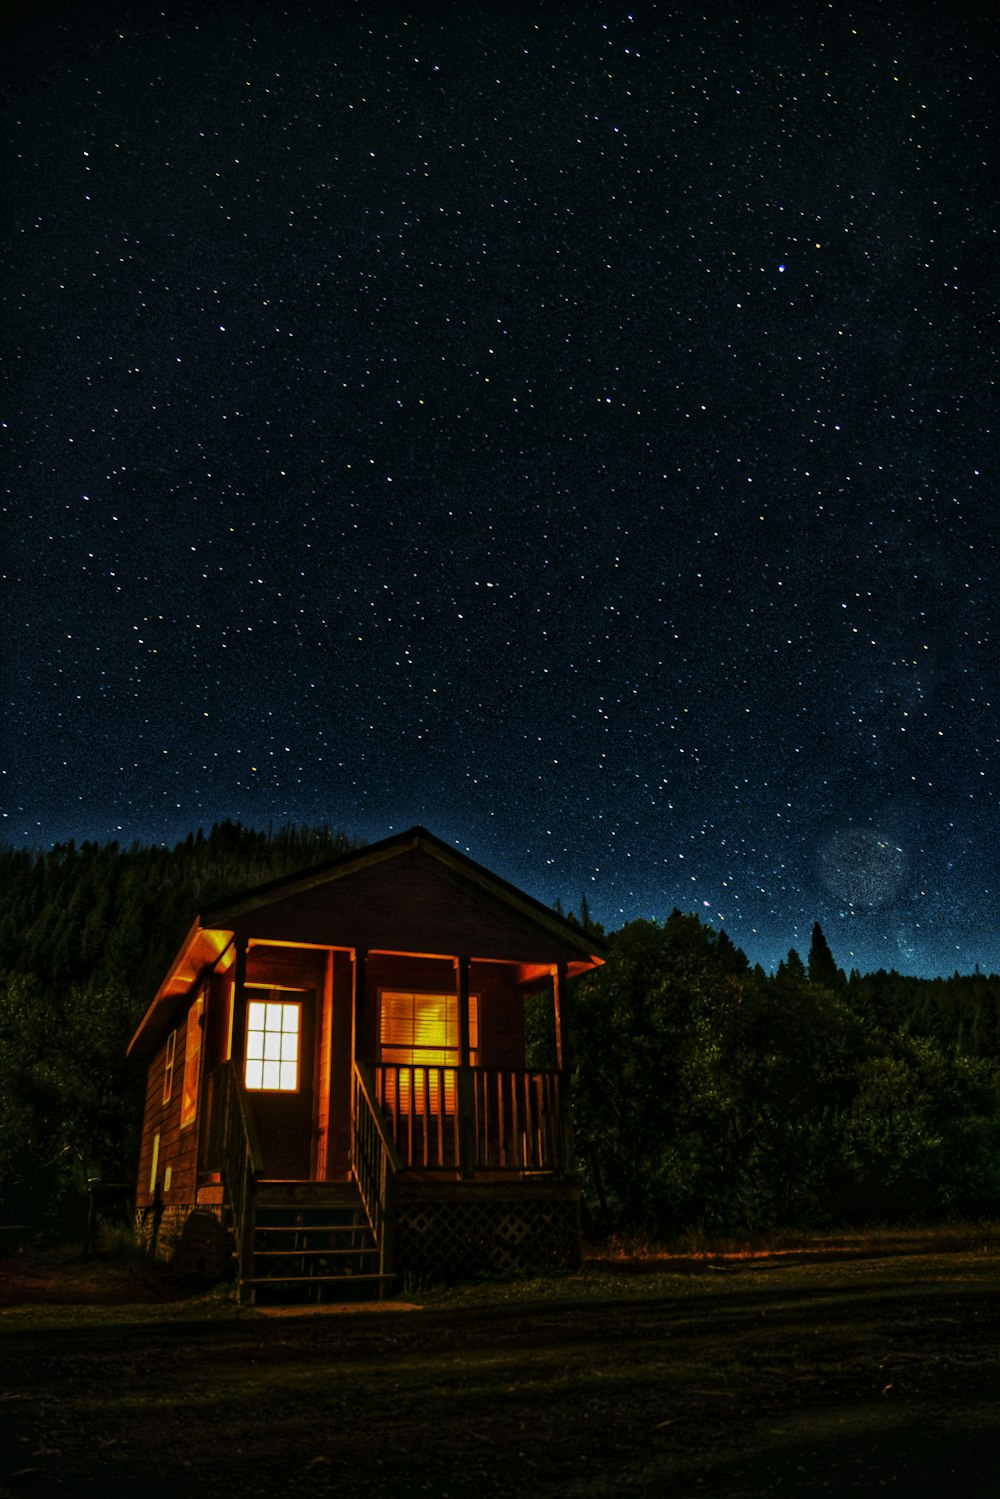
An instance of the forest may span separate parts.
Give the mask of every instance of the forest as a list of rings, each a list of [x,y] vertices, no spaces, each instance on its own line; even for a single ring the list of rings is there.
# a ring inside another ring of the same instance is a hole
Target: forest
[[[664,1244],[688,1234],[750,1236],[791,1228],[1000,1216],[1000,975],[921,980],[886,971],[865,975],[840,971],[818,923],[805,957],[792,950],[773,975],[752,964],[725,935],[676,910],[657,921],[635,920],[610,935],[607,964],[571,986],[569,1001],[574,1136],[588,1235],[642,1234]],[[127,1182],[134,1170],[144,1079],[125,1057],[127,1043],[198,909],[212,899],[276,878],[359,845],[341,830],[289,827],[263,834],[227,820],[170,848],[66,843],[44,852],[0,848],[0,1220],[58,1233],[81,1204],[87,1179]],[[547,1010],[529,1012],[530,1064],[549,1060]],[[585,902],[576,921],[590,925]]]

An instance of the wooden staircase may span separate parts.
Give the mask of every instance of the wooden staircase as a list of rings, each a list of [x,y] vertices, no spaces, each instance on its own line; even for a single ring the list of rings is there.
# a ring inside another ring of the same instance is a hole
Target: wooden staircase
[[[239,1300],[258,1305],[382,1299],[395,1279],[380,1270],[380,1252],[355,1182],[260,1181],[256,1182],[253,1231],[246,1273],[239,1276]]]

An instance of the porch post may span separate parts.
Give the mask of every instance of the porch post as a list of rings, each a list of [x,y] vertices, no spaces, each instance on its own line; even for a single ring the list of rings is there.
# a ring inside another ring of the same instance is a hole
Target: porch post
[[[352,1056],[352,1063],[358,1060],[358,1048],[364,1034],[366,964],[368,953],[367,949],[355,948],[352,953],[353,963],[353,993],[351,1042]]]
[[[457,991],[459,1060],[457,1078],[457,1100],[459,1135],[459,1166],[463,1179],[474,1176],[476,1146],[474,1081],[470,1059],[469,981],[471,958],[462,954],[455,960]]]
[[[359,1060],[358,1050],[363,1034],[363,1020],[365,1005],[365,990],[366,966],[368,953],[366,948],[357,947],[352,951],[353,969],[353,983],[351,1029],[351,1074],[350,1095],[352,1100],[350,1126],[351,1172],[355,1170],[357,1155],[356,1133],[358,1125],[354,1103],[355,1095],[354,1068]]]
[[[570,1091],[570,1057],[564,1010],[568,981],[566,964],[562,962],[552,966],[552,976],[556,1055],[559,1078],[560,1135],[559,1140],[561,1158],[560,1169],[564,1172],[572,1170],[574,1158],[573,1150]]]
[[[235,959],[233,988],[231,1038],[231,1058],[235,1074],[242,1081],[245,1071],[246,1027],[247,998],[246,991],[247,956],[249,943],[245,938],[238,938],[235,944]]]
[[[563,1009],[566,981],[566,963],[552,965],[551,971],[553,991],[554,1025],[557,1069],[562,1073],[567,1066],[566,1051],[566,1042]]]

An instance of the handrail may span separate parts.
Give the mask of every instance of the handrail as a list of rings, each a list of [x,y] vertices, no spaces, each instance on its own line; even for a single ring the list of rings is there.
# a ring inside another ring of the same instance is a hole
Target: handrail
[[[236,1240],[238,1289],[250,1277],[253,1253],[256,1179],[263,1173],[263,1158],[245,1090],[235,1065],[231,1060],[218,1067],[212,1077],[212,1118],[213,1154],[217,1160],[225,1198],[232,1212],[234,1233]]]
[[[394,1217],[392,1200],[394,1178],[403,1163],[375,1100],[371,1078],[364,1064],[355,1060],[353,1070],[353,1128],[354,1132],[353,1171],[379,1251],[379,1274],[392,1274]]]
[[[388,1129],[383,1116],[375,1099],[375,1092],[371,1075],[367,1065],[358,1060],[354,1064],[355,1081],[363,1096],[371,1115],[373,1124],[392,1165],[394,1172],[403,1169],[403,1161]]]
[[[264,1170],[264,1160],[245,1087],[231,1061],[225,1064],[232,1069],[232,1083],[246,1144],[250,1168],[255,1177],[261,1175]]]

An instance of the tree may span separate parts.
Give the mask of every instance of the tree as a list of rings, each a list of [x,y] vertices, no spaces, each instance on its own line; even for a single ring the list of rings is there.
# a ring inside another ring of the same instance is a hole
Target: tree
[[[585,1178],[606,1222],[665,1233],[691,1220],[705,1200],[704,1177],[719,1150],[706,1142],[725,1137],[725,1086],[713,1070],[713,1026],[706,1018],[715,1006],[725,1011],[737,1005],[748,964],[744,954],[694,917],[674,911],[664,924],[640,919],[611,936],[607,963],[573,987],[571,1022],[574,1041],[574,1125]]]
[[[823,985],[832,990],[839,990],[843,988],[845,981],[844,973],[838,969],[819,921],[813,925],[807,968],[810,983]]]
[[[51,1223],[72,1184],[77,1190],[89,1171],[119,1178],[133,1168],[142,1079],[125,1057],[127,1042],[198,907],[214,897],[283,874],[356,846],[352,840],[325,827],[313,831],[281,830],[271,839],[226,822],[205,838],[200,832],[172,849],[64,844],[44,854],[0,848],[0,929],[7,972],[0,975],[0,1206],[23,1222]]]

